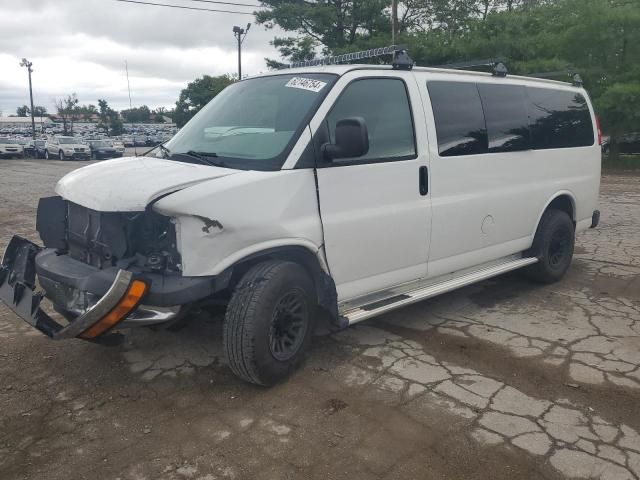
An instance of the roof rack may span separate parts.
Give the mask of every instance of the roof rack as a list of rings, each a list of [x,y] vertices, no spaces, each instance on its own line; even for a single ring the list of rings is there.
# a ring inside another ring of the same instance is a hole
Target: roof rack
[[[303,67],[323,65],[332,65],[359,60],[378,57],[386,55],[393,55],[393,60],[392,67],[395,69],[409,70],[413,67],[414,63],[408,54],[406,45],[392,45],[390,46],[377,48],[355,52],[348,53],[335,56],[328,56],[323,58],[306,61],[296,62],[282,66],[280,69],[296,68]]]
[[[438,65],[429,68],[456,69],[471,69],[477,67],[491,67],[493,75],[499,77],[507,77],[508,71],[503,59],[498,59],[491,58],[487,59],[473,60],[469,61]]]
[[[540,72],[529,74],[527,76],[544,79],[551,79],[564,76],[569,78],[570,76],[572,85],[578,87],[583,87],[583,79],[579,73],[575,73],[569,70],[562,70],[560,71]]]

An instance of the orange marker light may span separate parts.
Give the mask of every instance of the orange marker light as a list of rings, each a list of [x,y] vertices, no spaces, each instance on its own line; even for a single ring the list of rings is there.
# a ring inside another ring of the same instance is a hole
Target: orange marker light
[[[136,307],[147,289],[147,284],[139,280],[134,280],[129,287],[126,293],[115,307],[100,320],[81,334],[80,337],[86,339],[92,339],[97,337],[118,323]]]

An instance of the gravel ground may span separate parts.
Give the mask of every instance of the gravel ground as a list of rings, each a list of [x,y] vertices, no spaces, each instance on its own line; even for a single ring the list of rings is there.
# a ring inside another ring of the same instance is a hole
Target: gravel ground
[[[289,381],[268,390],[245,384],[233,377],[224,364],[221,342],[221,316],[201,314],[178,332],[141,329],[129,333],[123,346],[107,348],[80,341],[51,342],[0,305],[0,479],[13,479],[343,479],[440,479],[597,478],[605,480],[640,478],[640,196],[640,176],[610,175],[603,177],[600,228],[579,235],[573,266],[564,281],[550,286],[533,285],[513,273],[402,309],[335,334],[317,336],[307,363]],[[37,198],[51,193],[57,178],[86,162],[1,161],[0,166],[0,250],[15,232],[38,241],[34,228]]]

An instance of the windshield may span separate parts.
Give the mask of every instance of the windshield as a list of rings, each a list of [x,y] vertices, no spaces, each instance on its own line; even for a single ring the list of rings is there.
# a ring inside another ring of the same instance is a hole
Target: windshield
[[[110,141],[106,140],[102,140],[100,141],[96,141],[92,142],[94,147],[111,147],[112,145],[112,143]]]
[[[60,144],[73,144],[77,143],[77,140],[75,138],[71,137],[59,137],[58,139]]]
[[[165,148],[157,150],[156,156],[171,156],[175,154],[196,153],[207,158],[208,162],[231,168],[269,170],[275,170],[280,168],[298,136],[326,94],[337,77],[330,74],[306,74],[278,75],[245,80],[229,86],[214,98],[167,143]]]

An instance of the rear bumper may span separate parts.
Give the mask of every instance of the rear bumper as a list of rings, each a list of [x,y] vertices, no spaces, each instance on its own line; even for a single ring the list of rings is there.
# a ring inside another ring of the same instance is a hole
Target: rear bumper
[[[54,339],[78,337],[90,340],[95,339],[113,328],[160,323],[172,320],[182,312],[181,306],[210,295],[215,281],[208,277],[182,277],[177,275],[171,280],[160,274],[149,274],[128,269],[113,268],[100,270],[70,258],[66,255],[59,255],[52,249],[44,249],[21,237],[15,235],[10,242],[0,265],[0,299],[19,316],[28,323],[46,335]],[[51,301],[56,311],[65,317],[68,322],[65,326],[58,322],[40,307],[44,297]],[[36,291],[36,276],[38,281],[44,292]]]
[[[122,154],[117,152],[107,152],[109,153],[101,152],[94,152],[93,155],[96,159],[109,159],[122,157]]]

